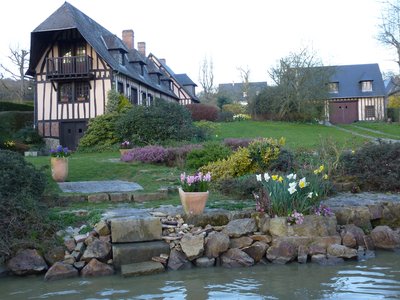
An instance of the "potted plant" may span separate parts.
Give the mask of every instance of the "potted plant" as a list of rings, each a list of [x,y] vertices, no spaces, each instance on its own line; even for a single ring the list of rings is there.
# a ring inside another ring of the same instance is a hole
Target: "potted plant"
[[[204,210],[208,197],[209,193],[208,189],[208,185],[211,180],[211,176],[210,172],[204,175],[200,172],[194,175],[186,175],[186,173],[182,173],[180,177],[181,185],[179,189],[179,193],[181,202],[185,213],[191,215],[196,215],[201,214]]]
[[[51,161],[51,167],[52,177],[55,181],[60,182],[64,182],[68,176],[68,157],[70,156],[70,152],[66,146],[65,148],[60,145],[58,145],[55,149],[51,149],[50,151]]]
[[[121,156],[121,157],[128,151],[132,148],[132,147],[131,143],[127,140],[126,140],[120,144],[120,150],[119,148]]]

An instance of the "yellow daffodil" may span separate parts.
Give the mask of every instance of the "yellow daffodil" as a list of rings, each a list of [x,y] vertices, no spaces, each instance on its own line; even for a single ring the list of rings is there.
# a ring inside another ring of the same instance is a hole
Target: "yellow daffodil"
[[[324,180],[327,180],[328,179],[328,175],[326,174],[324,174],[323,177]]]
[[[276,181],[277,180],[279,176],[277,175],[273,175],[271,176],[272,180]]]
[[[313,174],[318,174],[319,173],[319,169],[317,169],[313,171],[315,173]]]
[[[277,181],[282,182],[283,181],[283,177],[282,176],[278,176],[280,177],[277,179]]]
[[[322,172],[324,169],[324,165],[321,165],[319,168],[319,172]]]

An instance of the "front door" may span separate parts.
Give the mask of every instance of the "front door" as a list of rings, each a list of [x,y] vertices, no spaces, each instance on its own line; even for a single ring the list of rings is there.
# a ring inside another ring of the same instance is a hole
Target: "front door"
[[[358,105],[357,101],[339,101],[337,102],[330,102],[329,107],[329,119],[331,123],[336,124],[349,124],[354,122],[358,120]]]
[[[76,150],[79,143],[80,138],[83,137],[87,127],[87,125],[85,121],[79,121],[75,122],[61,122],[60,127],[60,142],[62,146],[67,147],[71,150]]]

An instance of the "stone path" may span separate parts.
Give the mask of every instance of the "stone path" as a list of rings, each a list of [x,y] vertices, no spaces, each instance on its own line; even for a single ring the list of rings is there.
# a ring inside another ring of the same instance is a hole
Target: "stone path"
[[[136,183],[132,182],[117,180],[110,181],[91,181],[69,182],[62,182],[58,183],[61,190],[65,193],[79,193],[88,194],[93,193],[116,192],[131,192],[139,190],[143,190],[143,187]]]
[[[386,142],[396,143],[400,142],[400,140],[398,139],[380,138],[379,138],[365,134],[359,133],[352,130],[336,126],[337,125],[330,125],[333,126],[337,129],[345,132],[350,133],[354,135],[369,139],[375,142],[381,141]],[[375,133],[386,134],[384,133],[375,131]],[[362,129],[364,129],[363,127]]]
[[[355,194],[351,193],[340,193],[335,196],[328,199],[324,201],[328,206],[333,207],[358,206],[363,206],[376,204],[382,202],[393,202],[400,203],[400,193],[387,194],[381,193],[376,193],[364,192]]]

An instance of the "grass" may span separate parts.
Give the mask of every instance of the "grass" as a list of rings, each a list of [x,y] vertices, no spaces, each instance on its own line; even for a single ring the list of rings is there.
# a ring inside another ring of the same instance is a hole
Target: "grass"
[[[329,138],[336,142],[340,146],[346,145],[350,148],[353,148],[364,143],[367,139],[360,137],[341,131],[334,127],[327,126],[316,124],[294,123],[284,122],[276,122],[244,121],[239,122],[223,123],[222,122],[218,130],[218,139],[222,140],[225,138],[246,138],[269,137],[277,138],[284,137],[286,138],[286,146],[293,150],[301,149],[310,150],[315,149],[319,147],[323,138]]]
[[[400,123],[394,123],[388,124],[390,123],[376,122],[358,122],[346,126],[352,130],[356,129],[360,130],[364,129],[364,133],[371,135],[375,133],[370,130],[376,131],[377,137],[386,138],[400,139]]]

